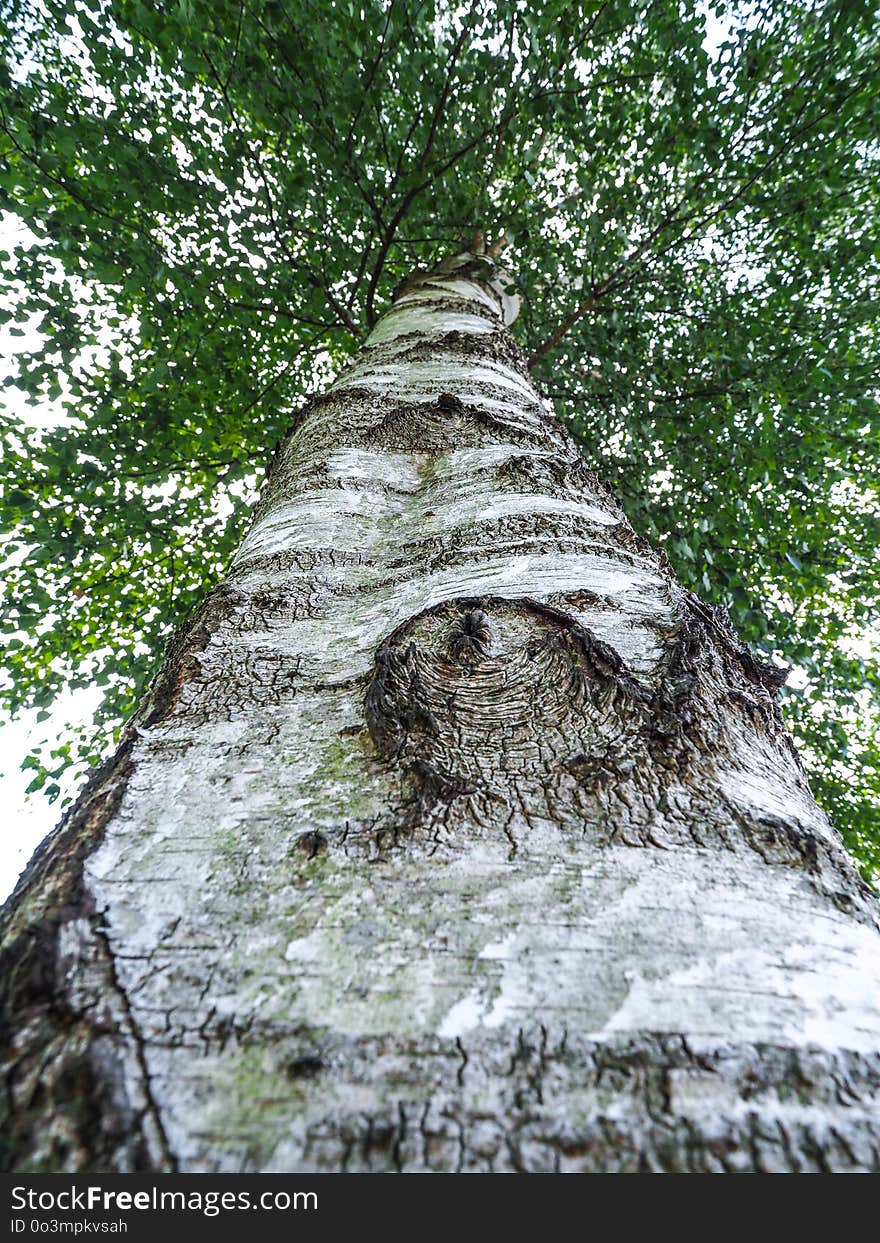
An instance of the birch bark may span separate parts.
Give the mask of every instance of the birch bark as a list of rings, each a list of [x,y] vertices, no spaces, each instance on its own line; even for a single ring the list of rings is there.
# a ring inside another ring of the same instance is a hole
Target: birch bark
[[[325,394],[310,402],[277,453],[250,528],[223,584],[173,640],[165,666],[118,753],[36,857],[3,915],[6,1167],[21,1170],[848,1170],[880,1168],[880,949],[875,905],[810,794],[773,697],[779,678],[744,651],[722,617],[678,586],[666,562],[636,535],[533,386],[509,327],[517,309],[489,261],[466,254],[407,281],[359,354]]]

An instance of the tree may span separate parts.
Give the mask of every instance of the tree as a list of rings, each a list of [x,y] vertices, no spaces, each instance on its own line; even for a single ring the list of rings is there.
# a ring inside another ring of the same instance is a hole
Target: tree
[[[121,521],[109,495],[135,496],[148,472],[202,479],[252,434],[222,414],[244,390],[258,424],[278,422],[301,351],[324,341],[332,365],[369,329],[368,343],[283,440],[230,578],[189,619],[115,758],[39,856],[6,918],[14,1163],[101,1168],[344,1166],[570,1168],[870,1168],[876,1164],[876,1016],[864,990],[876,976],[875,910],[806,790],[771,698],[782,676],[739,645],[722,614],[685,590],[631,528],[530,384],[529,365],[560,392],[590,395],[574,425],[588,441],[597,409],[621,459],[642,459],[642,476],[614,489],[637,519],[719,456],[705,441],[710,413],[735,473],[739,438],[773,426],[786,481],[822,401],[835,401],[820,430],[826,498],[797,523],[798,539],[834,537],[854,562],[831,585],[855,617],[865,532],[836,524],[835,505],[861,506],[872,398],[862,390],[873,336],[871,227],[855,221],[870,190],[874,43],[860,10],[761,11],[708,62],[700,14],[608,6],[538,6],[509,20],[391,7],[310,14],[308,7],[117,4],[90,25],[87,58],[57,37],[66,7],[11,25],[37,66],[9,88],[7,192],[39,233],[27,261],[106,281],[124,340],[70,398],[90,423],[46,439],[46,484],[28,461],[18,501],[49,554],[68,531],[83,550],[56,571],[92,607],[112,571],[91,542]],[[481,246],[436,269],[436,253],[464,227],[502,221],[531,260],[524,357],[507,331],[514,295]],[[74,460],[86,464],[98,514],[78,528],[34,503]],[[686,495],[689,529],[725,513],[720,472]],[[150,533],[160,563],[177,562],[146,493],[123,529]],[[652,455],[672,434],[666,406],[693,409],[687,447],[670,445],[663,478]],[[805,573],[801,547],[788,552],[799,604],[819,599],[820,563]],[[48,296],[64,328],[86,313],[60,278]],[[46,638],[39,661],[17,649],[51,694],[58,641]],[[792,506],[761,524],[772,565]],[[64,618],[69,662],[97,640]],[[104,467],[126,449],[138,483],[109,480]],[[849,370],[822,380],[821,347]],[[391,284],[422,260],[382,319]],[[364,55],[363,82],[349,79],[352,52]],[[193,593],[205,569],[177,566]],[[771,653],[791,630],[764,630]],[[869,858],[864,817],[850,826]],[[35,611],[58,607],[51,582]]]
[[[779,670],[757,664],[719,615],[683,589],[631,527],[530,383],[524,357],[505,328],[517,305],[485,258],[465,254],[407,282],[350,367],[306,409],[275,457],[260,504],[227,578],[184,627],[118,754],[30,867],[4,926],[10,1116],[4,1128],[14,1163],[49,1169],[810,1169],[877,1168],[877,906],[811,799],[773,700]]]

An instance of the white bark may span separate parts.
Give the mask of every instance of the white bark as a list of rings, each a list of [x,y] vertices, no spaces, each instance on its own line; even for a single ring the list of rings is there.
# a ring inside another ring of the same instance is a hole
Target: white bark
[[[16,961],[41,963],[36,986],[12,972],[13,1032],[7,1070],[15,1168],[346,1169],[863,1169],[879,1167],[880,948],[874,906],[810,795],[760,667],[739,647],[723,620],[682,590],[658,556],[635,535],[534,388],[506,329],[516,305],[477,262],[466,255],[408,286],[328,393],[308,407],[278,454],[255,517],[222,587],[177,642],[120,758],[36,862],[7,914],[6,940]],[[102,1124],[77,1105],[89,1093]],[[39,1075],[49,1100],[33,1104]]]

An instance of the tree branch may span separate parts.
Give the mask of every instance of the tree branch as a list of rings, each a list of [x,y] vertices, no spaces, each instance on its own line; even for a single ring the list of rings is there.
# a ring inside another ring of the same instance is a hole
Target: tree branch
[[[375,311],[375,295],[388,253],[398,227],[415,198],[431,182],[430,176],[412,187],[404,196],[383,235],[367,291],[366,306],[367,326],[372,327],[377,319]],[[453,84],[456,65],[467,38],[477,18],[472,15],[463,26],[451,53],[444,85],[433,112],[426,143],[416,166],[419,171],[423,171],[432,150],[440,120],[445,108]],[[451,166],[449,161],[440,172]]]

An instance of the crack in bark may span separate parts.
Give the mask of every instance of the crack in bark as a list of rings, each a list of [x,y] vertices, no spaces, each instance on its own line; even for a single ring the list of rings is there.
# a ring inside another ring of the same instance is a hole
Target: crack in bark
[[[146,1044],[134,1014],[127,994],[121,982],[115,965],[113,950],[107,933],[98,928],[95,920],[92,926],[93,935],[103,948],[110,983],[122,1006],[129,1035],[132,1042],[139,1071],[140,1086],[146,1101],[147,1111],[152,1122],[161,1155],[161,1163],[157,1168],[165,1172],[177,1172],[178,1166],[176,1158],[170,1146],[162,1120],[159,1106],[152,1092],[150,1074],[146,1058]]]
[[[542,1027],[516,1033],[514,1048],[505,1052],[504,1038],[479,1037],[468,1053],[470,1091],[436,1086],[427,1102],[391,1099],[385,1110],[351,1117],[328,1116],[310,1127],[305,1168],[318,1171],[353,1170],[352,1153],[359,1151],[362,1169],[405,1171],[643,1171],[684,1172],[880,1170],[880,1148],[870,1122],[871,1102],[880,1084],[879,1059],[765,1045],[728,1045],[703,1041],[696,1049],[683,1034],[626,1037],[600,1044]],[[837,1122],[830,1134],[817,1119],[819,1110],[840,1079],[849,1092],[848,1123]],[[354,1057],[350,1051],[341,1061],[355,1082],[370,1082],[371,1044]],[[559,1097],[576,1098],[578,1120],[559,1125]],[[500,1059],[507,1057],[506,1088],[489,1090],[498,1080]],[[420,1064],[441,1054],[439,1047],[419,1050]]]

